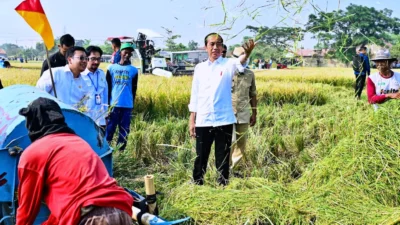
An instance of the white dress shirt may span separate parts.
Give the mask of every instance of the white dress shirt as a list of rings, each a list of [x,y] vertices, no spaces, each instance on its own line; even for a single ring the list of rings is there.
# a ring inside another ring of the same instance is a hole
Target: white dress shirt
[[[106,76],[103,70],[97,69],[94,73],[86,69],[82,74],[82,78],[85,80],[88,87],[89,93],[89,97],[86,103],[87,107],[87,111],[86,114],[92,118],[96,123],[97,125],[101,126],[105,126],[106,122],[105,117],[107,116],[108,106],[108,85],[106,80]]]
[[[78,78],[74,78],[73,74],[70,69],[68,65],[64,67],[51,68],[53,75],[57,96],[60,101],[73,107],[76,109],[80,109],[84,111],[85,103],[88,97],[88,92],[89,90],[85,80],[84,81],[81,74]],[[54,91],[53,89],[49,70],[46,70],[37,82],[36,87],[54,96]]]
[[[192,84],[191,96],[190,100],[189,109],[190,112],[196,112],[196,116],[195,127],[214,127],[232,124],[236,123],[236,119],[233,111],[231,91],[233,75],[234,76],[237,69],[243,73],[244,69],[238,58],[230,59],[220,57],[213,62],[209,60],[198,64],[195,69]]]

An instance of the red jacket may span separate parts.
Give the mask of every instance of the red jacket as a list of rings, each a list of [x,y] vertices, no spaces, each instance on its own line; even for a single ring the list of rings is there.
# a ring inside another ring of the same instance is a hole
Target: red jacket
[[[99,157],[86,142],[77,135],[62,133],[45,136],[32,143],[22,154],[18,167],[19,184],[18,197],[19,206],[17,212],[17,225],[25,225],[33,223],[40,209],[41,201],[44,201],[51,211],[49,218],[44,224],[51,225],[74,225],[79,223],[80,219],[80,208],[91,205],[106,207],[114,207],[122,210],[132,215],[133,198],[122,188],[118,186],[115,180],[109,176],[105,166]]]

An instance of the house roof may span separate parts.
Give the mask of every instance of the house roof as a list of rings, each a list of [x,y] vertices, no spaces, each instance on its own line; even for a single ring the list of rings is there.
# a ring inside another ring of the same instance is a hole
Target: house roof
[[[0,54],[6,54],[6,51],[5,50],[0,48]]]

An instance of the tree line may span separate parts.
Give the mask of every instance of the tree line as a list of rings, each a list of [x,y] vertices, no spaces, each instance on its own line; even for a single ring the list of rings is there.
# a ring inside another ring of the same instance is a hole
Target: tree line
[[[246,29],[252,32],[255,36],[258,44],[253,53],[252,58],[275,59],[280,59],[285,57],[288,52],[296,55],[296,51],[302,47],[297,44],[303,40],[305,33],[311,33],[313,39],[318,40],[313,49],[319,50],[324,49],[329,50],[325,57],[337,59],[345,63],[350,62],[358,47],[372,44],[383,47],[390,48],[391,52],[394,57],[400,57],[400,19],[392,16],[393,11],[389,9],[378,10],[373,7],[369,7],[360,5],[350,4],[346,9],[327,12],[319,11],[308,16],[308,21],[304,27],[287,27],[247,26]],[[21,56],[31,58],[45,55],[43,43],[37,42],[35,48],[26,48],[13,44],[4,44],[0,46],[5,50],[9,56]],[[167,37],[164,50],[171,51],[196,50],[199,46],[198,43],[192,40],[186,45],[177,41],[181,36],[173,33],[171,30],[163,27],[166,31]],[[106,54],[112,54],[111,43],[105,42],[101,47]],[[84,47],[90,45],[90,40],[82,40],[80,44]],[[241,42],[235,45],[229,46],[229,51],[241,45]],[[57,45],[50,51],[53,52],[57,51]],[[244,37],[242,41],[245,41],[251,37]],[[59,43],[57,38],[54,43]]]

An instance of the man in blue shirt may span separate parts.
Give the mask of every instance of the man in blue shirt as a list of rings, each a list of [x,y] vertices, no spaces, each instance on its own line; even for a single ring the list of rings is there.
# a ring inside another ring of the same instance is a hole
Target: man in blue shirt
[[[369,59],[367,55],[367,49],[365,46],[361,46],[363,47],[360,47],[358,55],[353,59],[353,68],[356,79],[355,92],[355,97],[360,100],[365,83],[366,79],[366,75],[370,76],[370,64]]]
[[[113,51],[114,51],[113,54],[111,62],[113,64],[117,64],[119,63],[121,59],[120,50],[121,46],[121,42],[119,38],[113,38],[111,42]]]
[[[106,77],[108,85],[109,97],[109,105],[112,109],[108,119],[108,122],[106,130],[106,140],[110,143],[118,125],[119,130],[119,135],[117,145],[122,144],[120,148],[123,151],[126,147],[127,139],[130,129],[131,114],[134,107],[134,102],[136,94],[138,78],[138,69],[130,65],[130,58],[134,49],[130,43],[123,43],[120,50],[121,58],[118,64],[113,64],[109,66]]]

